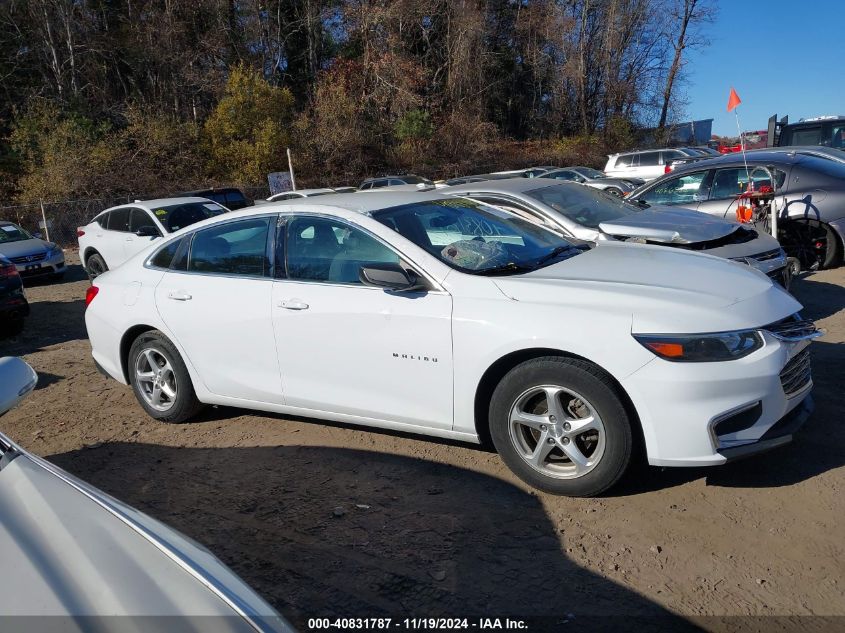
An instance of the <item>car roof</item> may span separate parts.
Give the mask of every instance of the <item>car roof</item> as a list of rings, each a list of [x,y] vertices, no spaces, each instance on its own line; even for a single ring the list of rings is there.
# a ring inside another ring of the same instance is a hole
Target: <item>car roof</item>
[[[780,151],[773,151],[769,149],[762,149],[746,153],[744,157],[741,151],[716,157],[704,158],[700,160],[683,164],[672,171],[673,174],[713,167],[742,165],[747,161],[757,164],[762,162],[780,166],[796,164],[807,156],[803,154]]]
[[[440,191],[452,191],[451,188],[438,190],[430,189],[423,191],[403,190],[344,193],[318,197],[313,202],[303,198],[273,202],[261,206],[252,212],[244,210],[229,213],[226,217],[232,217],[271,212],[275,209],[285,210],[289,207],[307,205],[326,207],[336,207],[362,213],[367,213],[387,208],[418,202],[433,200],[441,200],[445,197]]]
[[[146,200],[138,200],[114,206],[103,210],[103,213],[111,210],[128,207],[142,207],[150,210],[156,207],[161,207],[180,204],[201,202],[202,203],[213,203],[219,206],[222,206],[210,199],[196,196],[185,197],[165,198]]]
[[[483,181],[450,187],[441,191],[452,193],[487,191],[494,193],[521,193],[530,190],[551,186],[558,184],[565,184],[558,182],[544,182],[540,181],[536,178],[519,178],[502,179]],[[582,186],[575,183],[571,183],[576,186]]]

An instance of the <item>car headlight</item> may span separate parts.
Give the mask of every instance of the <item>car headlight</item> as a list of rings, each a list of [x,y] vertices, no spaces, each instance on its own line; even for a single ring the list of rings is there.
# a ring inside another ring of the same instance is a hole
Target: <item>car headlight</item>
[[[763,339],[757,330],[742,331],[707,334],[680,335],[640,334],[633,335],[638,342],[658,356],[666,360],[677,362],[715,362],[739,359],[747,356],[763,346]]]

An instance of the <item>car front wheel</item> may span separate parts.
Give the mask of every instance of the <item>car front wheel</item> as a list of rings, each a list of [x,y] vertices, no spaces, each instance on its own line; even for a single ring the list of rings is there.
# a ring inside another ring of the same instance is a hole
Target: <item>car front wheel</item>
[[[632,427],[629,415],[611,380],[594,365],[581,360],[561,357],[545,357],[524,362],[509,372],[498,385],[491,400],[489,413],[491,436],[498,452],[510,469],[525,482],[541,490],[554,494],[584,497],[600,494],[615,484],[626,470],[632,459]]]
[[[197,398],[187,369],[174,345],[158,331],[150,331],[142,334],[133,342],[129,352],[128,363],[130,383],[137,399],[146,412],[155,419],[166,422],[179,423],[187,421],[196,415],[203,407]]]

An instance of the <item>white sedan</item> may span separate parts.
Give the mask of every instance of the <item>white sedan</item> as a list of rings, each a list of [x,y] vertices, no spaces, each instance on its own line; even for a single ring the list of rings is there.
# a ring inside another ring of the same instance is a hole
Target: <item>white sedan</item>
[[[444,197],[436,193],[357,193],[320,201],[276,203],[207,220],[175,233],[121,267],[98,278],[87,294],[86,322],[96,364],[110,376],[132,387],[142,407],[156,420],[187,421],[206,404],[228,405],[478,442],[490,437],[505,463],[528,484],[556,494],[595,495],[612,486],[624,473],[640,445],[651,464],[666,466],[714,465],[788,442],[811,410],[808,340],[819,335],[813,324],[796,317],[802,305],[760,273],[744,265],[705,255],[640,244],[606,243],[587,251],[532,223],[476,201]]]

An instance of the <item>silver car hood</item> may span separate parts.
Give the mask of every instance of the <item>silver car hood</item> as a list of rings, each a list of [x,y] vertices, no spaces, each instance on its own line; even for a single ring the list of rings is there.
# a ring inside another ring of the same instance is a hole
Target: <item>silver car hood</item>
[[[602,232],[615,237],[638,238],[660,243],[690,244],[715,240],[730,235],[742,225],[712,215],[678,207],[653,206],[648,209],[614,220],[602,222],[599,226]]]
[[[80,616],[178,616],[182,618],[201,618],[216,631],[290,631],[286,622],[260,597],[217,558],[190,539],[74,477],[54,465],[28,453],[0,434],[0,442],[13,447],[0,462],[0,551],[3,555],[3,572],[0,576],[0,611],[3,615]]]
[[[40,254],[46,252],[48,248],[48,243],[40,239],[34,238],[32,239],[0,243],[0,254],[8,258],[18,257],[33,254]]]

